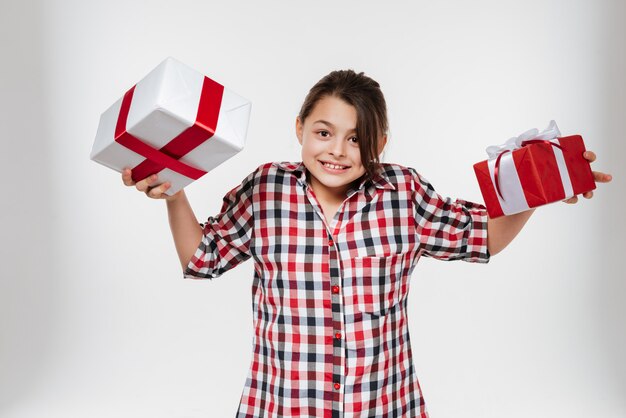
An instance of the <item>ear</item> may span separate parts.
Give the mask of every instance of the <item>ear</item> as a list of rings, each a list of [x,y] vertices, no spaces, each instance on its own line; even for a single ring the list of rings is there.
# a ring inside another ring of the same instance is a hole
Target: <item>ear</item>
[[[302,146],[302,141],[303,125],[299,117],[296,117],[296,127],[295,125],[296,131],[296,135],[298,139],[298,141]]]
[[[379,141],[378,151],[378,155],[380,155],[381,154],[383,150],[386,145],[387,141],[387,135],[385,135],[382,137],[382,141]]]

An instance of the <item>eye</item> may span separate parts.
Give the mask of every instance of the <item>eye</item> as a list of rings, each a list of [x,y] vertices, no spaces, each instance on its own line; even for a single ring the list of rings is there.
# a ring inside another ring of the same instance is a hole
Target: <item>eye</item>
[[[358,138],[355,136],[354,136],[350,138],[350,141],[355,144],[358,143]]]
[[[325,137],[325,138],[329,136],[331,134],[327,131],[323,130],[324,131],[319,131],[318,134],[319,134],[323,137]]]

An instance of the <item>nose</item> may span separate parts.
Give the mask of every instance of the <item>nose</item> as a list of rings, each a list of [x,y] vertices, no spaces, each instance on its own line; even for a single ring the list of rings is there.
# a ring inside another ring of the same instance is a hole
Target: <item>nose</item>
[[[331,141],[329,153],[334,156],[337,157],[345,157],[345,152],[346,142],[348,141],[344,140],[341,136],[337,136]]]

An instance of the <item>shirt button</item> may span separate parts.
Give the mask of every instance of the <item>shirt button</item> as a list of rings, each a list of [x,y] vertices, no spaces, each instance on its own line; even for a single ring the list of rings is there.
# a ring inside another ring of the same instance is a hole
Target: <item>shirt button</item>
[[[332,293],[336,294],[339,293],[339,286],[335,285],[336,286],[332,286]]]
[[[328,245],[331,246],[335,245],[334,244],[334,243],[332,239],[328,241]]]
[[[341,334],[340,333],[336,333],[335,336],[336,339],[340,339],[341,338]]]
[[[340,389],[340,385],[339,383],[335,383],[334,386],[335,389],[338,390]]]

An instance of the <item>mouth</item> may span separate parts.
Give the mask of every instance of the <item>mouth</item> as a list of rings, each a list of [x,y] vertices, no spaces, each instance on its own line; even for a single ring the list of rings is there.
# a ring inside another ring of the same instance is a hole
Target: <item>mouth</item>
[[[330,162],[319,160],[318,160],[322,167],[327,171],[333,173],[340,173],[345,172],[348,168],[349,170],[350,166],[335,164]]]

